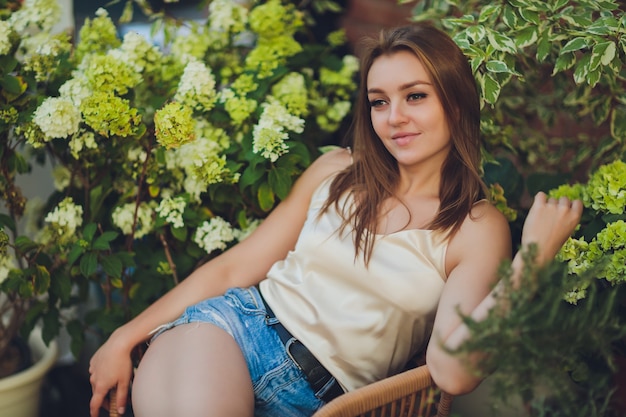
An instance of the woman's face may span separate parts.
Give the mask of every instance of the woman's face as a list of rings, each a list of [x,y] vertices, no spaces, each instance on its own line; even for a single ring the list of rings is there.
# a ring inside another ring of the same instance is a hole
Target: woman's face
[[[445,160],[451,146],[450,133],[444,109],[432,83],[431,78],[419,59],[410,51],[399,51],[389,55],[383,55],[374,60],[367,77],[367,93],[371,108],[371,117],[373,128],[386,148],[397,160],[400,168],[413,168],[430,166],[438,170]]]

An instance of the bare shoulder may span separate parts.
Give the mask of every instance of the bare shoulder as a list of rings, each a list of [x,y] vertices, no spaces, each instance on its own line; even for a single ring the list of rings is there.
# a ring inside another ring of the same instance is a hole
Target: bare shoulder
[[[483,200],[475,204],[471,212],[466,218],[458,232],[451,239],[448,249],[448,265],[452,267],[467,259],[479,260],[483,261],[488,258],[500,260],[511,255],[511,240],[510,227],[506,218],[497,208],[487,201]]]

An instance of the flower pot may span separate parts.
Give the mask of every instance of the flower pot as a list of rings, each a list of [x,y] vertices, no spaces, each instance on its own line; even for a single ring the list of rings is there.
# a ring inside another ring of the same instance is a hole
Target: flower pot
[[[30,367],[16,374],[0,379],[0,417],[37,417],[39,413],[40,394],[42,383],[46,374],[54,364],[58,354],[58,350],[56,342],[51,342],[49,346],[46,346],[41,337],[40,331],[36,328],[30,336],[29,343],[33,359],[33,365]]]

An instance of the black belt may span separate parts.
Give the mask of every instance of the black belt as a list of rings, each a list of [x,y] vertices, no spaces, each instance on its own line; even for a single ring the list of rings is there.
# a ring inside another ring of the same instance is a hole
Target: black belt
[[[332,375],[299,340],[292,336],[286,328],[278,321],[271,325],[276,331],[288,354],[297,366],[301,369],[316,395],[324,388],[325,392],[319,398],[326,403],[344,393],[340,385]],[[267,319],[276,318],[272,310],[266,302],[262,295],[261,298],[266,309]]]

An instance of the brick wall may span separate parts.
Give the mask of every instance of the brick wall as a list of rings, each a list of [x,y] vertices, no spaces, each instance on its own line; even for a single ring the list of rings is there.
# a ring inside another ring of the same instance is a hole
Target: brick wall
[[[376,34],[381,28],[390,27],[407,23],[412,15],[411,11],[417,2],[415,1],[400,5],[398,0],[347,0],[345,6],[345,12],[341,19],[341,25],[345,30],[349,41],[351,45],[357,44],[360,38]]]

